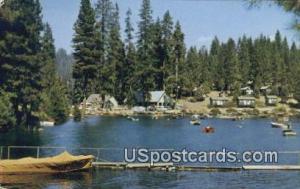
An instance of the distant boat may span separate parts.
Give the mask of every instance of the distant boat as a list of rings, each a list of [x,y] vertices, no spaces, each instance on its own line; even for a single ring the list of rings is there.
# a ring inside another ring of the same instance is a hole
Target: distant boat
[[[215,129],[214,128],[210,126],[207,126],[205,127],[201,130],[205,133],[214,133],[215,131]]]
[[[201,124],[200,120],[191,120],[190,123],[192,125],[200,125]]]
[[[283,131],[283,136],[295,136],[298,134],[296,132],[291,129],[286,129],[284,130]]]
[[[200,117],[199,115],[194,115],[193,114],[192,119],[190,122],[191,125],[200,125],[201,124]]]
[[[271,125],[273,128],[280,128],[287,129],[288,127],[288,125],[281,123],[276,122],[272,122]]]
[[[49,121],[41,121],[40,124],[40,126],[45,127],[53,127],[55,124],[55,122]]]
[[[140,121],[138,120],[140,119],[136,118],[130,116],[126,118],[128,118],[128,119],[135,122]]]

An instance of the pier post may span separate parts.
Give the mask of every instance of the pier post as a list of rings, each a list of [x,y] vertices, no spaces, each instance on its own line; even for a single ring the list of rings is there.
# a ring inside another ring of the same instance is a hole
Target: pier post
[[[39,158],[40,152],[40,147],[37,147],[37,158]]]
[[[7,159],[10,159],[10,147],[8,147],[7,154]]]

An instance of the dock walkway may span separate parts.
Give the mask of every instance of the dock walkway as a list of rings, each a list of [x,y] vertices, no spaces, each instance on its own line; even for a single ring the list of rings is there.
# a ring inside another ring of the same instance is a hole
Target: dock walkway
[[[94,168],[101,169],[123,170],[128,169],[141,169],[150,170],[171,171],[193,171],[214,172],[231,172],[244,171],[265,170],[272,170],[293,171],[300,171],[300,165],[248,165],[232,167],[223,166],[197,166],[179,165],[175,165],[172,163],[153,163],[155,164],[147,163],[137,163],[115,162],[93,162],[92,164]]]

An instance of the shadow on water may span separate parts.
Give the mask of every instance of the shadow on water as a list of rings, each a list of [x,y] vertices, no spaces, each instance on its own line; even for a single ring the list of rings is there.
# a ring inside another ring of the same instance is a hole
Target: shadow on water
[[[43,174],[21,175],[0,175],[0,183],[4,186],[8,188],[17,188],[27,189],[51,188],[73,188],[76,186],[80,185],[81,187],[89,185],[93,184],[92,183],[92,172],[73,172],[75,173],[61,174]]]

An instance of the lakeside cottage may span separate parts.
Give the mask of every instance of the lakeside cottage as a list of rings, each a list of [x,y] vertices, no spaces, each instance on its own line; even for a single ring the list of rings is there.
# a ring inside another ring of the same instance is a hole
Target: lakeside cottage
[[[144,99],[143,96],[142,92],[136,93],[136,97],[137,103],[141,105],[145,104],[148,106],[152,106],[158,109],[169,107],[173,105],[173,100],[167,95],[165,91],[150,91],[149,94],[149,99]]]
[[[117,100],[113,97],[109,95],[106,95],[104,101],[103,100],[101,95],[99,94],[91,94],[86,100],[86,109],[89,110],[97,110],[103,107],[103,108],[107,109],[111,109],[118,108],[119,105],[118,104]],[[82,102],[81,104],[81,108],[83,106],[84,102]]]
[[[270,96],[265,96],[265,102],[267,106],[276,106],[278,102],[278,100],[277,96],[272,96],[268,95]]]
[[[244,96],[240,96],[239,98],[238,96],[238,106],[241,107],[253,107],[251,108],[255,107],[255,105],[256,99],[253,97]]]
[[[210,100],[210,105],[216,107],[222,107],[226,106],[229,100],[227,99],[229,98],[223,97],[211,97]]]

